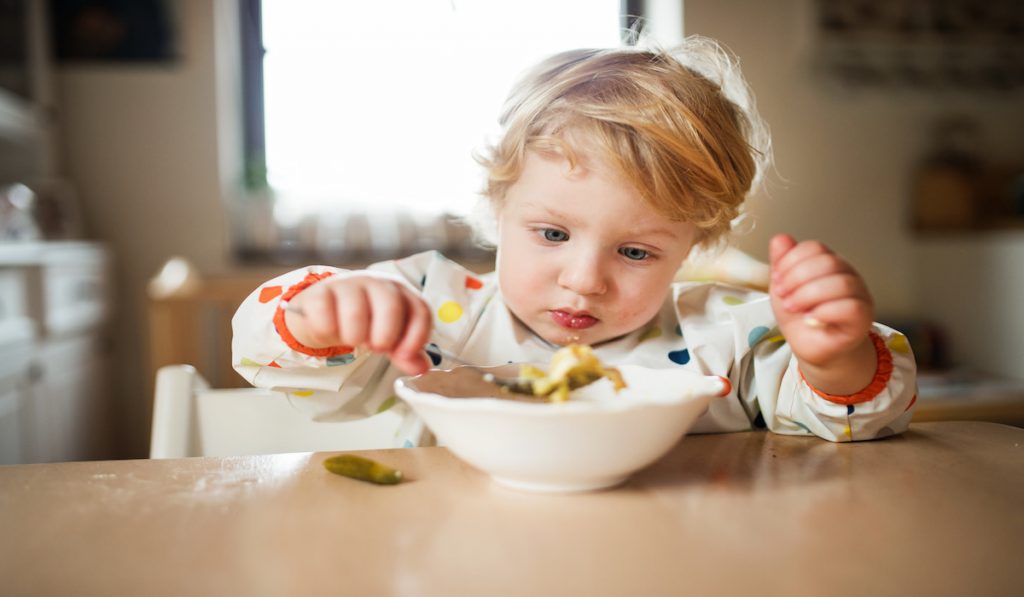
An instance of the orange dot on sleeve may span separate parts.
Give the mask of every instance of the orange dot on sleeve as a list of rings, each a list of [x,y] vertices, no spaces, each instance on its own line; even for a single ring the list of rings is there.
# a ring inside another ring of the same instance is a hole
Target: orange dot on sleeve
[[[262,303],[267,303],[283,293],[283,286],[271,286],[262,288],[259,295],[259,301]]]
[[[480,280],[472,276],[466,276],[465,281],[465,287],[469,289],[475,290],[479,289],[483,287],[483,282]]]

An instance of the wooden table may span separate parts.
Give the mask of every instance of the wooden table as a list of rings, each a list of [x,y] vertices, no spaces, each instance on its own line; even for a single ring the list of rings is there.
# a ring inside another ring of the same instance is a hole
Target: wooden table
[[[0,593],[7,595],[571,595],[1019,595],[1024,593],[1024,430],[987,422],[917,423],[902,437],[847,445],[760,432],[686,437],[670,454],[617,490],[577,495],[533,495],[501,488],[439,447],[365,453],[403,469],[409,481],[397,486],[375,486],[328,474],[320,465],[326,454],[143,461],[111,461],[0,467]]]

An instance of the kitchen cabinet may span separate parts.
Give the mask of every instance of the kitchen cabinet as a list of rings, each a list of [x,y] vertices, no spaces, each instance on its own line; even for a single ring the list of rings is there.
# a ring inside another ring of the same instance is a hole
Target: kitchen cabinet
[[[14,464],[32,461],[30,397],[29,392],[32,377],[31,352],[23,348],[31,345],[35,337],[31,324],[27,319],[18,320],[7,316],[7,312],[0,312],[0,337],[3,341],[0,345],[0,464]],[[6,295],[0,299],[0,308],[7,308],[9,304]]]
[[[48,8],[45,0],[20,0],[12,2],[0,2],[0,37],[4,40],[5,50],[0,71],[0,180],[7,182],[46,180],[58,175],[56,144],[57,130],[56,107],[53,79],[53,67],[50,53]]]
[[[0,243],[0,464],[98,459],[110,457],[109,345],[106,326],[109,310],[109,255],[102,245],[86,242]]]

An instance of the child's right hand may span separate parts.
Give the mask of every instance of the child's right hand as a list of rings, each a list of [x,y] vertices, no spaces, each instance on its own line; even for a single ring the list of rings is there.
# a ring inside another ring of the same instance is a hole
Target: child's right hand
[[[337,346],[365,347],[388,356],[396,367],[408,374],[424,373],[430,366],[423,350],[432,328],[432,317],[427,303],[413,291],[396,281],[368,276],[356,276],[336,280],[328,279],[312,285],[293,297],[285,314],[285,322],[292,335],[302,344],[311,348],[323,348]]]

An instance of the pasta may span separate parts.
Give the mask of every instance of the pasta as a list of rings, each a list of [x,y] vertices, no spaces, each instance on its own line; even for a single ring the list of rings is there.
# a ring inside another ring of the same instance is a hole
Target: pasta
[[[571,391],[585,386],[602,378],[608,378],[616,391],[627,387],[618,369],[602,365],[590,346],[575,344],[570,344],[558,350],[553,356],[547,373],[534,365],[520,365],[520,379],[529,380],[532,387],[532,394],[537,397],[545,397],[552,402],[563,402],[567,400]]]

